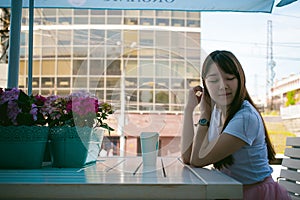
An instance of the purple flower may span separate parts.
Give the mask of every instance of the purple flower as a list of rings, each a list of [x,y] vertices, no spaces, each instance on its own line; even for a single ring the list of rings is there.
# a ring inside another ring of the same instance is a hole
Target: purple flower
[[[37,121],[38,108],[37,107],[34,103],[33,105],[32,103],[30,113],[33,117],[33,120],[36,121]]]
[[[6,113],[8,114],[7,115],[8,117],[14,125],[17,125],[17,120],[16,120],[19,113],[21,113],[21,109],[18,106],[17,102],[13,101],[9,101],[8,103],[8,107],[6,108],[10,111]]]
[[[1,96],[0,103],[0,104],[4,104],[5,102],[14,101],[18,99],[20,91],[18,89],[14,88],[13,89],[3,92]]]
[[[30,96],[25,93],[21,90],[16,88],[7,89],[6,90],[0,89],[0,126],[21,125],[43,125],[46,123],[46,119],[42,112],[41,106],[42,108],[44,105],[44,97],[39,95],[35,96],[31,95]]]

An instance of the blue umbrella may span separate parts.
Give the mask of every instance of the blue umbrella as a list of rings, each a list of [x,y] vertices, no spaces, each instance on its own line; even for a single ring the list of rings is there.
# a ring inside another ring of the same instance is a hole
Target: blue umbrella
[[[288,5],[298,0],[281,0],[276,6],[276,7],[280,7]]]

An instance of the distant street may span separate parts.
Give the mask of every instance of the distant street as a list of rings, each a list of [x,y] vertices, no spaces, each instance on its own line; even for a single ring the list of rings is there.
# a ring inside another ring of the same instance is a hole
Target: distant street
[[[265,116],[263,117],[266,122],[282,122],[281,116]]]

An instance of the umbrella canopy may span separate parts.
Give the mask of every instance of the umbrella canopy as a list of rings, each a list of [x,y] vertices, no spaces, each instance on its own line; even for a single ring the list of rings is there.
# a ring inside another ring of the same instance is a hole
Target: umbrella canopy
[[[263,12],[270,13],[274,4],[274,0],[220,0],[165,0],[39,0],[34,2],[34,8],[72,8],[95,9],[137,9],[141,10],[145,9],[162,10],[173,10],[196,11],[220,11],[243,12]],[[0,7],[11,7],[11,0],[1,0]],[[23,0],[23,7],[29,7],[29,0]]]

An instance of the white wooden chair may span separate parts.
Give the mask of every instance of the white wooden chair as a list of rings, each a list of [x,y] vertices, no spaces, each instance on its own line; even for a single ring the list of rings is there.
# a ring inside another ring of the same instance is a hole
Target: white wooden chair
[[[285,157],[283,159],[282,164],[282,168],[280,173],[280,177],[278,179],[279,184],[285,187],[293,200],[300,200],[300,137],[287,137],[286,142],[286,144],[287,148],[286,148],[284,153]]]

